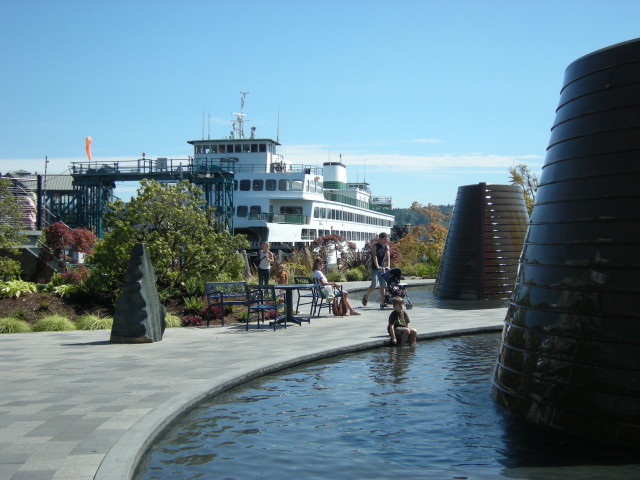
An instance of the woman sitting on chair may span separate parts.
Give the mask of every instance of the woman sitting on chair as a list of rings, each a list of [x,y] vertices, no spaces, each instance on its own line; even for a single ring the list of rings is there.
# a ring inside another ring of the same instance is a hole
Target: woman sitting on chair
[[[329,286],[340,287],[340,284],[336,282],[329,282],[325,275],[324,275],[322,271],[323,265],[323,260],[318,258],[314,261],[313,268],[313,278],[317,280],[321,285],[325,286]],[[339,289],[337,293],[338,296],[342,295],[342,300],[347,309],[351,315],[360,315],[360,313],[353,309],[349,302],[348,297],[348,292],[344,291],[340,292]]]

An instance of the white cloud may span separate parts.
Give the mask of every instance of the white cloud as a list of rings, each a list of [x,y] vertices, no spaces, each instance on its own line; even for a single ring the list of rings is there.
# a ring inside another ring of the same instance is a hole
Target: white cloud
[[[367,170],[372,169],[401,171],[418,173],[440,171],[448,169],[496,169],[505,170],[520,163],[541,165],[542,156],[536,155],[503,155],[479,153],[475,152],[464,154],[443,154],[415,155],[388,153],[343,152],[342,160],[347,165],[352,167],[366,166]],[[339,158],[338,149],[331,149],[327,146],[319,145],[299,145],[280,148],[287,159],[295,163],[308,164],[320,164],[330,159],[334,161]]]

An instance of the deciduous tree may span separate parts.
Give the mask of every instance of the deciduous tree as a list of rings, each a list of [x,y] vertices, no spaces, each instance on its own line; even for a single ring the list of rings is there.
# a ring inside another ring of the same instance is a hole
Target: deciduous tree
[[[519,164],[514,167],[509,168],[509,172],[511,179],[511,183],[514,185],[520,185],[523,189],[525,202],[529,215],[531,215],[535,200],[536,193],[538,188],[538,179],[536,175],[530,171],[527,165],[523,164]]]
[[[137,196],[126,203],[119,200],[110,204],[108,213],[104,217],[104,223],[107,234],[98,243],[89,261],[95,268],[91,276],[98,275],[108,288],[118,288],[123,280],[132,247],[137,243],[145,243],[151,257],[160,288],[175,289],[188,278],[197,278],[208,281],[240,279],[244,268],[244,261],[239,251],[249,246],[245,236],[233,236],[226,232],[218,233],[213,208],[206,206],[200,188],[184,180],[175,185],[164,185],[152,180],[143,180]]]

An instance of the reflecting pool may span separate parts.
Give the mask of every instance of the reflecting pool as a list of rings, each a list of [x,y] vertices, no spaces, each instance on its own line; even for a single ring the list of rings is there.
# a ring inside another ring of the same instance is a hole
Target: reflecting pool
[[[194,409],[161,437],[141,464],[139,479],[251,479],[255,478],[306,479],[485,479],[506,478],[529,479],[589,479],[638,478],[640,455],[604,446],[588,444],[537,428],[510,415],[491,401],[488,392],[499,343],[499,334],[485,334],[420,342],[417,347],[383,348],[342,356],[290,369],[252,381],[218,396]]]
[[[415,307],[434,308],[440,308],[458,310],[472,310],[490,308],[503,308],[508,306],[508,299],[471,300],[455,300],[438,298],[433,295],[434,284],[430,285],[407,287],[407,296]],[[373,293],[375,301],[378,298]]]

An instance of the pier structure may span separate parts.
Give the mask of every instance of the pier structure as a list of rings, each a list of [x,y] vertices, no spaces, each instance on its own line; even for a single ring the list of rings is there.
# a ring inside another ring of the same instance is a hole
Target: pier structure
[[[102,220],[106,204],[113,200],[116,182],[138,182],[144,179],[152,179],[162,183],[176,183],[185,179],[201,188],[207,204],[215,209],[216,222],[221,230],[233,231],[233,184],[234,172],[233,168],[236,158],[224,158],[217,161],[195,165],[191,159],[145,158],[127,161],[105,162],[96,161],[74,162],[70,165],[74,195],[63,205],[59,205],[54,213],[63,214],[68,218],[72,210],[75,217],[75,225],[94,231],[100,237],[103,233]]]

